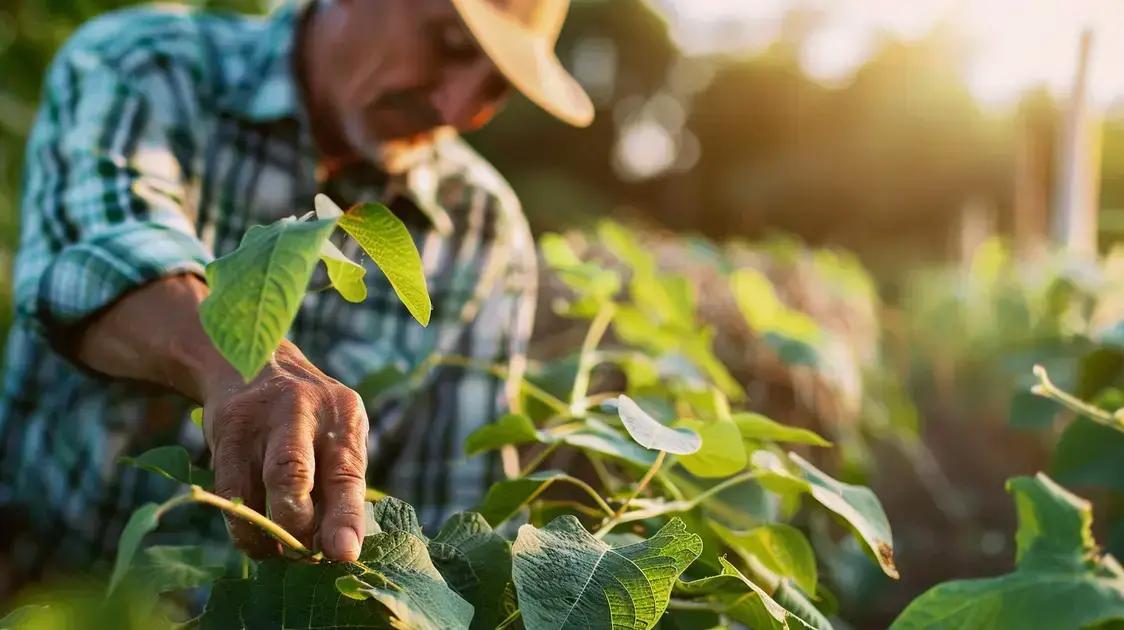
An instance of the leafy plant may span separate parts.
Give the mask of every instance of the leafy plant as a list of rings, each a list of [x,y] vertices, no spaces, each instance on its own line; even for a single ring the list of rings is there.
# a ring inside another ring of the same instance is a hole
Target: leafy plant
[[[1042,473],[1033,478],[1019,477],[1008,482],[1008,491],[1014,495],[1019,519],[1015,571],[1000,577],[949,582],[933,588],[911,603],[893,625],[892,630],[983,628],[1050,628],[1058,630],[1084,628],[1124,619],[1124,572],[1114,557],[1099,553],[1091,533],[1092,511],[1089,503],[1063,489]]]
[[[684,278],[662,274],[649,254],[622,229],[606,223],[600,238],[632,271],[627,282],[616,273],[583,260],[558,236],[543,239],[544,254],[574,295],[560,310],[590,323],[563,396],[525,379],[518,383],[515,410],[467,437],[466,456],[520,447],[525,461],[518,474],[494,485],[474,512],[456,514],[429,539],[409,505],[390,496],[370,505],[367,533],[357,562],[327,562],[261,513],[205,490],[206,475],[193,467],[180,447],[164,447],[127,461],[188,485],[187,492],[137,510],[123,532],[109,590],[129,589],[156,564],[171,579],[148,580],[142,599],[153,602],[160,593],[207,583],[215,574],[193,564],[190,552],[155,554],[141,543],[170,509],[202,503],[255,524],[280,541],[290,556],[245,564],[244,572],[215,580],[203,614],[191,622],[201,628],[612,628],[651,628],[664,621],[677,627],[701,620],[709,626],[738,622],[756,628],[831,628],[812,545],[799,529],[785,523],[807,498],[841,520],[886,574],[896,578],[890,527],[877,498],[867,489],[837,481],[782,444],[823,447],[830,443],[811,431],[787,426],[738,407],[746,396],[711,351],[712,332],[697,322],[694,289]],[[203,321],[223,351],[250,379],[281,338],[334,225],[360,241],[419,320],[429,309],[415,252],[388,211],[366,205],[338,214],[321,198],[316,220],[290,220],[251,232],[240,248],[208,269],[215,289]],[[426,367],[442,364],[502,373],[505,366],[481,365],[459,356],[434,357]],[[555,454],[586,461],[589,475],[548,469]],[[345,264],[330,251],[336,288],[358,295]],[[623,376],[623,389],[592,392],[595,375],[611,371]],[[609,331],[625,343],[623,348],[602,349]]]

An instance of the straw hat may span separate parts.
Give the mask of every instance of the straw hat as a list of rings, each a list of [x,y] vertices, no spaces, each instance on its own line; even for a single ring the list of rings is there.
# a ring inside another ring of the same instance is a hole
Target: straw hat
[[[553,50],[570,4],[569,0],[451,0],[465,23],[482,48],[511,83],[532,101],[554,116],[572,125],[586,127],[593,121],[594,109],[589,97],[577,82],[563,67]]]

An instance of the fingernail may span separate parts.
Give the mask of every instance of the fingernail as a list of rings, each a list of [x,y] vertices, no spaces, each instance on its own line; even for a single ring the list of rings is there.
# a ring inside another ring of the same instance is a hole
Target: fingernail
[[[360,551],[360,544],[358,535],[352,528],[346,527],[342,527],[337,530],[334,539],[336,552],[340,559],[352,560],[357,559]]]

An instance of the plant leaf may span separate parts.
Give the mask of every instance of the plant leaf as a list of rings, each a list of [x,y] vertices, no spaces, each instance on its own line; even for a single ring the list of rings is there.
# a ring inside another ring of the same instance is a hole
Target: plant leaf
[[[1082,417],[1078,417],[1066,427],[1058,441],[1051,458],[1050,475],[1058,481],[1072,486],[1105,488],[1117,491],[1124,491],[1124,445],[1124,433]]]
[[[158,474],[172,480],[189,485],[198,485],[205,489],[210,489],[213,485],[213,475],[212,471],[194,466],[186,449],[181,446],[165,446],[151,449],[135,457],[120,457],[120,463],[131,465]]]
[[[824,473],[795,453],[789,453],[789,458],[800,467],[803,479],[809,484],[812,497],[818,502],[841,517],[854,528],[860,538],[868,547],[885,574],[897,580],[899,575],[894,562],[892,536],[889,522],[877,497],[867,488],[837,481]]]
[[[224,575],[225,569],[221,564],[210,559],[205,548],[197,546],[152,546],[144,549],[128,573],[126,579],[136,582],[152,592],[164,593],[199,587],[211,583]]]
[[[737,426],[731,422],[721,420],[708,422],[686,419],[677,422],[675,426],[689,429],[699,436],[702,442],[701,448],[692,454],[683,456],[678,460],[689,472],[698,477],[709,478],[730,476],[744,469],[748,460],[744,442]]]
[[[763,589],[745,576],[724,557],[719,557],[722,570],[720,574],[687,582],[680,581],[676,586],[676,590],[693,596],[706,596],[733,618],[754,628],[776,630],[787,629],[794,626],[790,622],[797,622],[794,627],[799,628],[807,626],[802,620],[779,604]]]
[[[411,236],[405,225],[383,204],[367,203],[353,207],[341,216],[338,221],[339,227],[352,236],[386,276],[397,295],[415,319],[424,326],[429,324],[432,307],[420,256]]]
[[[487,523],[496,526],[509,518],[525,505],[544,492],[551,485],[559,481],[570,479],[570,476],[561,471],[540,471],[524,477],[499,482],[492,485],[477,510]]]
[[[497,449],[507,445],[516,445],[543,441],[532,421],[524,414],[507,414],[493,422],[480,427],[467,437],[464,448],[466,455],[471,456],[484,452]]]
[[[364,280],[366,272],[364,267],[348,258],[334,243],[327,239],[321,244],[320,259],[324,262],[331,284],[344,299],[353,303],[361,303],[367,298],[367,287]]]
[[[490,630],[507,616],[504,607],[504,593],[511,581],[511,545],[493,531],[484,518],[477,513],[459,513],[452,516],[429,543],[428,547],[431,558],[449,586],[474,607],[472,629]]]
[[[642,467],[648,467],[654,462],[656,455],[653,451],[643,448],[633,440],[613,428],[598,420],[590,418],[585,420],[584,426],[577,430],[556,436],[557,440],[567,445],[598,453]]]
[[[411,505],[394,497],[387,496],[373,503],[371,514],[373,520],[383,532],[404,531],[413,535],[423,541],[427,541],[416,515],[415,511]]]
[[[967,628],[1039,628],[1055,630],[1077,630],[1124,618],[1124,578],[1106,579],[1087,575],[1045,572],[1017,572],[994,578],[954,581],[938,585],[914,600],[891,626],[891,630],[959,630]]]
[[[279,628],[331,630],[406,627],[427,630],[468,629],[473,608],[449,588],[430,560],[425,543],[410,533],[400,530],[375,534],[365,538],[358,563],[322,562],[314,565],[275,557],[261,562],[254,578],[244,580],[218,580],[201,621],[202,629],[253,628]]]
[[[710,526],[727,545],[756,558],[770,570],[784,577],[791,578],[805,593],[816,594],[817,570],[814,552],[809,542],[800,530],[782,523],[771,523],[743,532],[733,531],[713,521]]]
[[[1016,536],[1016,564],[1021,569],[1042,569],[1081,570],[1089,566],[1089,560],[1095,549],[1092,531],[1092,508],[1089,502],[1068,492],[1042,473],[1033,478],[1019,477],[1008,480],[1007,489],[1014,495],[1018,520]]]
[[[994,578],[954,581],[936,586],[911,603],[891,627],[895,630],[973,628],[1022,628],[1079,629],[1124,620],[1124,573],[1110,556],[1099,556],[1091,532],[1092,519],[1091,504],[1070,493],[1041,473],[1034,478],[1020,477],[1009,480],[1007,486],[1014,497],[1018,519],[1016,569],[1013,573]]]
[[[147,503],[135,510],[126,524],[119,539],[118,548],[107,591],[111,594],[122,580],[130,568],[134,557],[144,536],[155,529],[159,525],[160,505],[153,503]]]
[[[693,431],[668,427],[662,424],[641,409],[632,399],[625,395],[620,395],[617,400],[619,416],[628,433],[637,443],[646,448],[681,455],[687,455],[698,451],[702,445],[702,441],[698,434]]]
[[[830,442],[810,430],[785,425],[777,422],[763,415],[750,412],[742,412],[733,415],[733,420],[744,439],[753,440],[807,444],[826,447],[831,446]]]
[[[267,362],[292,324],[318,259],[321,246],[333,229],[332,221],[309,221],[281,220],[270,225],[250,227],[237,250],[207,265],[206,273],[211,292],[199,307],[202,326],[218,350],[239,372],[247,382],[253,379]]]
[[[513,576],[526,626],[538,630],[602,627],[647,629],[653,627],[664,612],[675,580],[701,552],[703,542],[697,535],[689,533],[681,520],[673,519],[652,537],[640,543],[615,549],[590,535],[573,516],[558,517],[543,529],[523,525],[513,546]]]

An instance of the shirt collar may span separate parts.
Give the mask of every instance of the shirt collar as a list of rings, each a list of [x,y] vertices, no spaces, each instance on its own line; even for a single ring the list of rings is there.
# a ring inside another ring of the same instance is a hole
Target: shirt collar
[[[268,16],[253,23],[248,27],[246,53],[240,56],[231,71],[228,91],[221,103],[224,109],[253,121],[266,121],[287,118],[304,119],[305,114],[293,63],[297,26],[305,10],[312,4],[311,0],[287,0]]]

